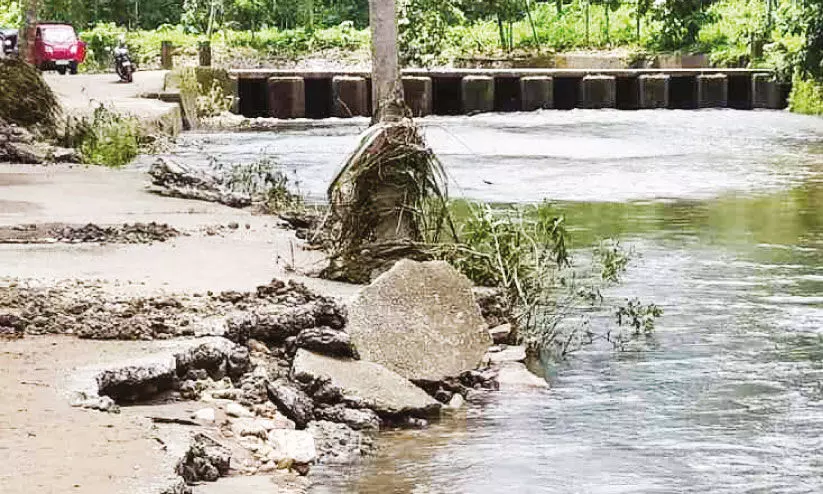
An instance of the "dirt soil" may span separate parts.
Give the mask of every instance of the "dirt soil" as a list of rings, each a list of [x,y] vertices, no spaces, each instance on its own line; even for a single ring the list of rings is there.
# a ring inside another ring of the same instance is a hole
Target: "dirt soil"
[[[78,493],[101,494],[154,492],[169,483],[177,459],[167,453],[169,443],[182,442],[185,432],[169,426],[156,426],[148,419],[127,413],[111,414],[72,408],[69,403],[67,377],[82,367],[116,361],[149,353],[156,348],[157,342],[100,342],[80,340],[69,337],[47,336],[0,342],[0,382],[4,391],[4,399],[0,401],[0,452],[3,458],[3,467],[0,471],[0,491],[5,494],[22,493]]]

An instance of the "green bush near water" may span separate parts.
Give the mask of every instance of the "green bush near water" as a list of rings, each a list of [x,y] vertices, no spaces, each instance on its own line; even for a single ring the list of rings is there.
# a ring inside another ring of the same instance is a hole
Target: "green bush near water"
[[[493,207],[483,204],[452,202],[449,207],[456,238],[451,242],[436,244],[432,249],[432,256],[445,260],[478,285],[502,288],[506,294],[519,342],[549,358],[560,360],[584,346],[599,340],[606,341],[618,349],[624,349],[631,341],[653,334],[656,319],[663,315],[663,311],[653,304],[645,305],[635,299],[614,307],[604,297],[602,290],[619,283],[631,260],[631,252],[624,251],[619,243],[608,239],[596,243],[589,260],[576,266],[570,251],[571,237],[566,229],[565,220],[549,203],[530,206]],[[588,324],[589,315],[605,312],[613,314],[616,327],[603,322],[594,330]]]
[[[811,79],[807,79],[797,74],[793,80],[792,90],[789,99],[789,107],[792,112],[810,115],[823,115],[823,83]]]

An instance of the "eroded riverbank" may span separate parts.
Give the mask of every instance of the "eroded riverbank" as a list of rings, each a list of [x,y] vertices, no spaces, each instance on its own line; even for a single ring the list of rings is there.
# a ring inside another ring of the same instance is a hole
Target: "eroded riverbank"
[[[641,118],[609,112],[572,112],[556,117],[493,115],[464,119],[434,119],[427,123],[433,143],[455,181],[454,194],[501,202],[555,199],[574,231],[575,246],[582,247],[604,236],[619,236],[639,253],[621,288],[608,294],[615,298],[637,296],[666,308],[654,338],[622,355],[595,346],[550,373],[553,391],[498,394],[479,401],[455,420],[422,430],[391,433],[378,440],[381,455],[356,467],[317,469],[312,473],[316,492],[668,492],[746,492],[752,488],[778,492],[807,492],[819,487],[819,378],[823,235],[819,120],[778,113],[704,112],[652,112],[646,125]],[[222,236],[183,237],[149,246],[39,246],[23,252],[18,245],[5,250],[3,265],[22,276],[100,278],[129,293],[171,290],[245,289],[268,282],[281,269],[271,262],[271,249],[290,246],[251,218],[251,228]],[[303,191],[318,197],[358,131],[344,125],[268,134],[186,135],[179,155],[194,162],[215,153],[228,162],[248,163],[267,153],[295,172]],[[34,187],[21,187],[29,178],[9,175],[5,182],[21,185],[4,198],[16,225],[24,213],[74,223],[80,218],[107,217],[111,223],[161,218],[180,230],[196,233],[203,224],[238,221],[235,210],[164,198],[153,212],[129,213],[99,187],[80,203],[64,200],[65,206],[30,200]],[[266,480],[238,478],[204,487],[206,493],[268,486]],[[60,181],[40,177],[44,190],[57,195]],[[125,198],[130,187],[111,184]],[[175,270],[196,274],[183,282]],[[86,179],[68,176],[68,182],[81,183]]]
[[[313,491],[375,493],[391,490],[429,492],[751,492],[809,492],[819,489],[818,436],[822,406],[818,388],[823,317],[823,221],[821,120],[778,112],[745,113],[730,111],[617,113],[600,111],[426,119],[424,124],[432,144],[453,179],[452,195],[498,202],[531,202],[550,199],[565,215],[576,246],[583,248],[603,237],[619,237],[638,252],[621,288],[608,294],[615,298],[638,296],[662,305],[666,312],[652,340],[620,356],[606,348],[592,348],[550,372],[553,389],[549,394],[499,395],[480,406],[461,425],[387,435],[378,442],[385,454],[356,469],[319,471]],[[179,153],[185,161],[204,151],[226,162],[249,162],[262,151],[281,162],[309,196],[322,197],[324,186],[356,139],[359,127],[341,123],[267,134],[234,134],[231,139],[213,134],[185,136]]]

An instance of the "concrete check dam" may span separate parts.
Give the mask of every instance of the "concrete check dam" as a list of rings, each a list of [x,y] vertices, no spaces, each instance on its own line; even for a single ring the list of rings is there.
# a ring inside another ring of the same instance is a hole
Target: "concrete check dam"
[[[780,109],[786,106],[787,88],[775,81],[770,71],[754,69],[451,69],[402,71],[406,102],[415,117],[431,115],[460,115],[490,112],[532,111],[542,109],[674,109],[723,108],[748,109]],[[331,117],[343,118],[372,115],[371,78],[367,71],[312,71],[253,69],[230,71],[236,79],[240,113],[246,117],[301,118],[321,119]]]

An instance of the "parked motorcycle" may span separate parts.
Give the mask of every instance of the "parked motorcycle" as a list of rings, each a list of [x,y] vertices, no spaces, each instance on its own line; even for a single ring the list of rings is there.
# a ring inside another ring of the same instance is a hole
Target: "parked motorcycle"
[[[135,69],[133,62],[131,60],[127,47],[122,43],[121,45],[114,49],[115,69],[121,81],[128,83],[133,82],[133,73]]]

